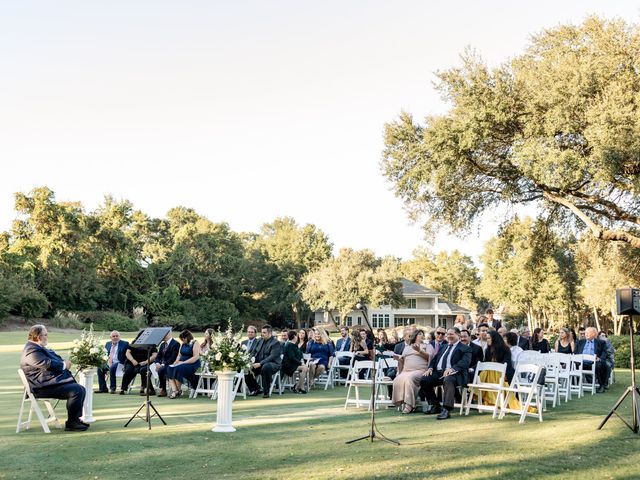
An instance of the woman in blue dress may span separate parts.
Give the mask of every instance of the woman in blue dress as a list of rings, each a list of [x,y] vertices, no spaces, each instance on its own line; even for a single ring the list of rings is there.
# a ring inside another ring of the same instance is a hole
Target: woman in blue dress
[[[189,382],[193,389],[197,384],[197,378],[195,373],[200,366],[200,344],[194,338],[192,334],[189,330],[183,330],[179,336],[182,343],[179,354],[175,362],[168,369],[167,374],[172,390],[172,392],[169,398],[173,399],[182,395],[182,383]]]

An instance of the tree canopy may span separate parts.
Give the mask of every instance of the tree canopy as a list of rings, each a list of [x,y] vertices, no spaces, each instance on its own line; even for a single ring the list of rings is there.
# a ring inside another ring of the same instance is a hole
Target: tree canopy
[[[492,69],[475,52],[467,51],[462,57],[462,65],[439,73],[437,87],[451,107],[445,115],[428,117],[422,125],[415,122],[410,114],[403,112],[397,120],[386,125],[382,169],[414,218],[424,218],[427,231],[444,225],[457,232],[467,231],[484,213],[501,205],[537,203],[541,215],[564,227],[588,227],[596,238],[623,241],[640,248],[640,27],[620,20],[609,21],[592,16],[579,25],[565,25],[546,30],[534,36],[524,53]]]

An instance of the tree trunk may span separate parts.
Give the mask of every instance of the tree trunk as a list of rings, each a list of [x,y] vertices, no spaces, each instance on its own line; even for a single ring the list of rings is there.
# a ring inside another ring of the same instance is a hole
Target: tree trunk
[[[596,307],[593,307],[594,317],[596,323],[596,327],[598,330],[599,331],[601,330],[599,318],[598,312]]]
[[[527,319],[528,327],[531,333],[532,333],[534,329],[533,327],[532,310],[530,306],[529,306],[526,313],[527,317]]]
[[[295,322],[297,330],[300,330],[302,327],[301,308],[300,310],[298,303],[294,303],[291,307],[294,314]]]
[[[611,313],[614,325],[614,335],[620,335],[621,333],[623,321],[623,316],[619,316],[616,312],[615,305],[611,305]]]

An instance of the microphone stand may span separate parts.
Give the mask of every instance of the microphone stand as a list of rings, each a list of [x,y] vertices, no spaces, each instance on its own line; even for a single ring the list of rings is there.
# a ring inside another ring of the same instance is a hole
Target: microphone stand
[[[372,443],[376,437],[377,438],[383,441],[396,445],[401,445],[398,441],[386,437],[380,432],[377,426],[375,417],[376,407],[377,379],[377,362],[375,358],[376,354],[375,344],[374,342],[373,357],[374,359],[372,373],[371,394],[370,405],[371,415],[369,432],[368,434],[345,442],[347,444],[351,444],[360,441],[369,439]],[[360,308],[363,314],[366,323],[373,334],[373,328],[368,318],[366,305],[362,304]],[[385,364],[388,366],[385,357]]]

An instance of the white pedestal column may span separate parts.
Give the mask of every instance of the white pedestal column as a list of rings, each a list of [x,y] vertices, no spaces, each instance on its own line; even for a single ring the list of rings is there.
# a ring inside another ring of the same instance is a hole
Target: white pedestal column
[[[79,376],[79,383],[86,389],[86,394],[83,406],[83,415],[80,419],[86,423],[91,423],[95,422],[92,409],[93,407],[93,380],[97,370],[96,368],[86,368],[88,369],[81,370]]]
[[[225,371],[223,372],[216,372],[218,384],[217,409],[217,414],[216,423],[212,431],[215,432],[235,432],[236,430],[232,424],[233,385],[234,380],[236,373],[235,371]]]

